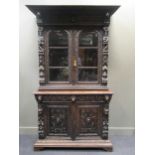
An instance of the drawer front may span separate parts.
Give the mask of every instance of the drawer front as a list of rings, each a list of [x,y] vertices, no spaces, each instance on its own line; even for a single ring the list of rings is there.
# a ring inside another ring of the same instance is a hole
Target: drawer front
[[[73,97],[75,100],[76,101],[89,101],[102,102],[106,102],[110,100],[111,96],[112,95],[106,94],[108,95],[45,95],[41,96],[41,100],[45,102],[58,101],[72,101]]]

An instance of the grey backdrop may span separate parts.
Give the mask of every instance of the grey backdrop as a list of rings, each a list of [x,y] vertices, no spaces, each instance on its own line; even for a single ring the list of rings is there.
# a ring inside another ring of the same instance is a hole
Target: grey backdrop
[[[134,13],[133,4],[129,4],[128,0],[126,4],[122,4],[121,8],[112,16],[111,21],[110,30],[109,53],[109,87],[114,93],[113,97],[110,104],[110,134],[134,134],[134,102],[135,98],[134,85]],[[35,17],[24,5],[27,4],[41,4],[41,1],[36,1],[39,3],[34,3],[34,1],[27,3],[23,0],[20,3],[20,48],[19,46],[20,54],[20,74],[20,82],[19,80],[20,88],[19,100],[20,114],[20,133],[25,134],[33,134],[37,133],[37,105],[33,95],[33,93],[38,87],[38,58],[37,35],[37,27]],[[46,0],[46,4],[56,4]],[[102,3],[94,3],[99,6]]]

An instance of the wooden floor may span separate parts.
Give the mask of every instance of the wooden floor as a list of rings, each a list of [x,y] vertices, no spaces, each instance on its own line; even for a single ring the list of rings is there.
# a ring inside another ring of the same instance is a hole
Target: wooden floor
[[[41,150],[47,148],[100,148],[106,151],[112,151],[112,142],[111,144],[110,140],[78,140],[74,141],[70,140],[56,140],[46,139],[44,140],[37,140],[35,144],[34,145],[34,150]]]

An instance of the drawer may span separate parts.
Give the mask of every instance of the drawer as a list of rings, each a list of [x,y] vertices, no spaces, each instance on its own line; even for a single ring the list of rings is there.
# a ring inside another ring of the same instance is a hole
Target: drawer
[[[72,102],[81,101],[88,101],[103,102],[109,102],[111,98],[112,95],[108,94],[103,94],[105,95],[40,95],[35,97],[37,98],[41,101],[45,102],[60,101],[68,101]]]

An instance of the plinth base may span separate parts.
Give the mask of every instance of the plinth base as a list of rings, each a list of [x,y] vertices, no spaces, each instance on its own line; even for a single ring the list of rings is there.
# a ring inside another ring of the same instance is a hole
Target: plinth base
[[[105,150],[103,151],[107,151],[111,152],[112,150],[112,142],[111,144],[110,140],[74,140],[76,141],[70,140],[54,140],[45,139],[41,140],[37,140],[35,144],[34,145],[34,150],[41,150],[47,148],[99,148]]]

